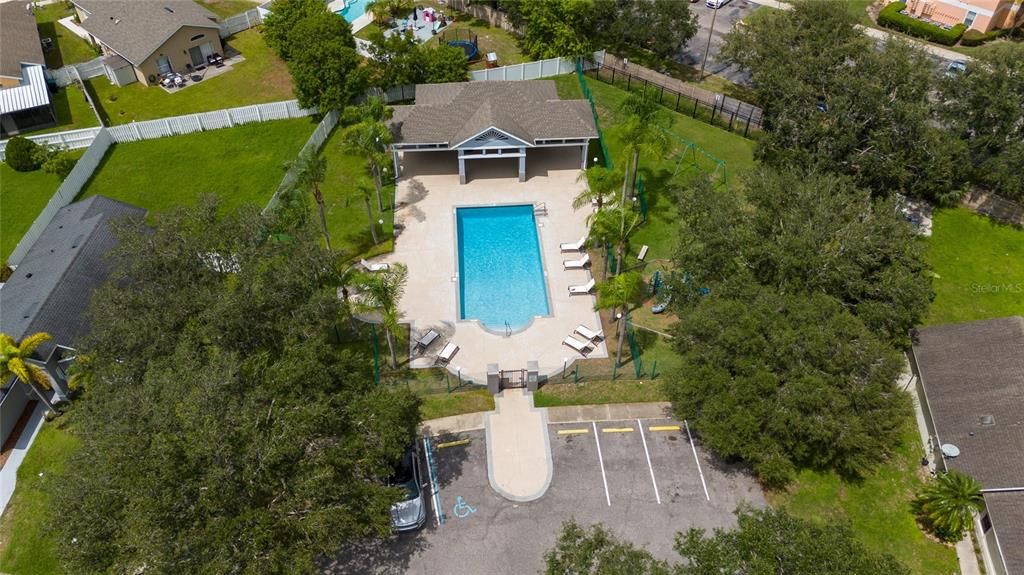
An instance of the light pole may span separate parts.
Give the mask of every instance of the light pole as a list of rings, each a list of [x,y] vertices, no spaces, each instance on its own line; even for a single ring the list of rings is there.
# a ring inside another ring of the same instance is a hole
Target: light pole
[[[713,9],[711,26],[710,28],[706,47],[698,80],[698,82],[702,82],[704,77],[704,73],[714,29],[718,9],[717,7]]]

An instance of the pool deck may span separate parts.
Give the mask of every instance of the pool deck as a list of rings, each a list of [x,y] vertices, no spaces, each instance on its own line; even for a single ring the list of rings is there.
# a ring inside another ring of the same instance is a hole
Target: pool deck
[[[411,328],[413,341],[432,328],[442,336],[419,356],[411,349],[411,368],[434,367],[438,353],[449,340],[460,348],[447,369],[477,383],[485,385],[487,365],[496,362],[501,369],[526,369],[528,361],[538,360],[541,376],[561,372],[564,364],[584,357],[561,343],[581,323],[594,330],[601,327],[600,318],[593,308],[596,299],[591,295],[568,296],[568,286],[584,284],[591,278],[589,270],[563,270],[562,260],[579,258],[579,253],[560,253],[559,243],[575,241],[586,233],[589,210],[572,210],[572,200],[586,184],[575,181],[580,172],[578,148],[530,150],[527,155],[527,180],[519,183],[515,159],[476,160],[469,163],[467,184],[459,185],[455,153],[431,152],[404,154],[403,178],[398,183],[395,251],[380,260],[407,264],[410,276],[400,307]],[[510,336],[486,330],[475,320],[458,320],[458,261],[455,216],[455,207],[524,203],[545,204],[548,215],[537,215],[541,255],[544,267],[551,315],[535,318],[528,327]],[[596,344],[588,357],[608,358],[604,342]]]

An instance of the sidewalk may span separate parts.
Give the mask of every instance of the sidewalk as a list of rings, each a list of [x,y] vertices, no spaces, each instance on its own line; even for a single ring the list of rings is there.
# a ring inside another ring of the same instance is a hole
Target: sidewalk
[[[551,482],[553,470],[546,409],[534,407],[532,394],[523,389],[508,389],[495,396],[495,411],[485,414],[486,448],[489,481],[493,489],[508,500],[523,502],[539,499],[546,492]]]

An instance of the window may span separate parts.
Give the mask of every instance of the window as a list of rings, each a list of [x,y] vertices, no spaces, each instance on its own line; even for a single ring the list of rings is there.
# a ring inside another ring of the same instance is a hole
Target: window
[[[205,37],[205,34],[201,34],[194,36],[189,40],[193,42],[201,39]]]
[[[981,520],[981,524],[983,532],[986,533],[990,530],[992,526],[990,516],[986,513]]]
[[[977,16],[977,13],[973,11],[968,11],[966,15],[964,20],[964,24],[969,28],[971,27],[973,23]]]

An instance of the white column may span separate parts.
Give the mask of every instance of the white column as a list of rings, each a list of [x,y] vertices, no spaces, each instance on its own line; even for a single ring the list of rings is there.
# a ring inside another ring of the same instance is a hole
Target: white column
[[[459,176],[460,184],[466,184],[466,170],[465,161],[462,150],[458,151],[459,172]]]
[[[581,146],[581,169],[586,170],[587,168],[587,158],[588,146],[589,145],[585,144]]]
[[[520,157],[518,158],[519,162],[519,166],[518,170],[519,174],[519,181],[522,182],[526,180],[526,147],[520,147],[519,149]]]

